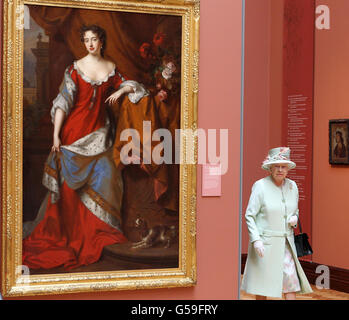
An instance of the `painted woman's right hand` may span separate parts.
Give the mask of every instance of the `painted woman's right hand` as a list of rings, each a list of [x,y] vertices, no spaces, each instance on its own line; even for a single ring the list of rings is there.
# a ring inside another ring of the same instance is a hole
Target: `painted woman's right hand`
[[[55,137],[54,135],[53,141],[53,145],[51,150],[54,152],[59,152],[60,150],[61,142],[59,137]]]

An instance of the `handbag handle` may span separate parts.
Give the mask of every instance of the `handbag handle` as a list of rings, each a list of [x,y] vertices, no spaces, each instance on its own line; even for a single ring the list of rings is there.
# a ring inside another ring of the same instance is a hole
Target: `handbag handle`
[[[302,233],[301,221],[300,220],[299,215],[298,218],[298,225],[300,233]]]

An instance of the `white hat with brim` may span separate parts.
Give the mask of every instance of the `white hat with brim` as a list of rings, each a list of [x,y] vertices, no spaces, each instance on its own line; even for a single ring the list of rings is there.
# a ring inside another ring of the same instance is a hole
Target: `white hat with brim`
[[[296,164],[292,161],[290,159],[290,148],[286,147],[277,147],[279,148],[274,148],[269,151],[268,155],[262,164],[262,169],[269,171],[270,170],[270,166],[274,164],[287,164],[290,170],[296,167]]]

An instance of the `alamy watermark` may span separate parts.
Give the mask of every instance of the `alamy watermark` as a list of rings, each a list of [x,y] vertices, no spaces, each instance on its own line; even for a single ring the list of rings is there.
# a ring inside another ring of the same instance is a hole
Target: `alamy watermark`
[[[315,271],[317,275],[318,274],[320,273],[320,274],[316,279],[315,284],[317,289],[330,289],[330,270],[328,266],[324,265],[318,265]]]
[[[317,16],[315,20],[315,25],[317,29],[322,30],[329,30],[330,28],[330,10],[328,6],[326,5],[318,5],[316,8],[316,14]]]
[[[24,265],[18,265],[16,268],[16,284],[19,285],[25,285],[30,283],[30,270],[28,266]]]
[[[26,5],[21,4],[16,7],[16,28],[19,30],[26,29],[30,29],[30,14],[29,7]]]
[[[173,135],[169,129],[161,128],[152,131],[152,125],[151,121],[143,121],[142,135],[137,129],[129,128],[122,131],[120,135],[120,141],[128,142],[121,148],[120,155],[120,159],[123,164],[149,164],[154,163],[158,165],[164,164],[220,164],[220,174],[223,175],[228,171],[228,129],[220,129],[218,138],[216,129],[208,129],[207,132],[203,129],[176,129]],[[219,156],[217,156],[217,139],[219,143]]]

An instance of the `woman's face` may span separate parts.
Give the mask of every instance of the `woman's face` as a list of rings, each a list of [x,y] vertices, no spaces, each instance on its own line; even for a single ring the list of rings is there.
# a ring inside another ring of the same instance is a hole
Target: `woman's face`
[[[336,142],[339,143],[341,142],[341,138],[340,134],[337,133],[336,136]]]
[[[94,54],[100,54],[101,46],[102,48],[102,43],[99,38],[98,35],[89,30],[90,31],[86,31],[84,35],[84,43],[86,48],[89,53]]]
[[[281,164],[275,164],[271,165],[270,169],[271,175],[275,182],[279,185],[283,182],[287,175],[289,170],[289,168],[287,164],[279,163]]]

